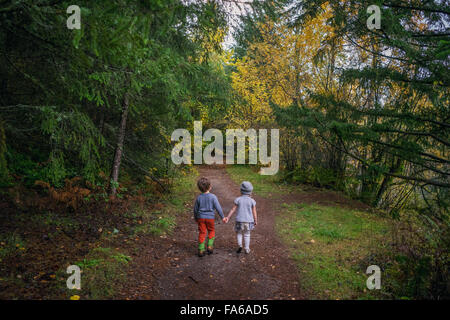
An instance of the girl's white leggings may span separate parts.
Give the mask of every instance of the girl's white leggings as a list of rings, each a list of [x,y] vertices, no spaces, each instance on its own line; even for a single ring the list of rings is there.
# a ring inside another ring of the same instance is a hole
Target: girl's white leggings
[[[250,231],[248,230],[244,231],[238,231],[237,234],[237,240],[239,247],[242,247],[242,238],[244,238],[244,241],[245,247],[243,247],[247,250],[249,250],[250,242]]]

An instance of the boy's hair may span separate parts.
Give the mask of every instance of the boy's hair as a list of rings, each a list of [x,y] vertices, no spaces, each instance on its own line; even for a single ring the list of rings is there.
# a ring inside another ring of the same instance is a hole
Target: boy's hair
[[[209,189],[211,185],[210,181],[207,178],[203,177],[198,180],[197,185],[200,191],[203,193],[209,190]]]

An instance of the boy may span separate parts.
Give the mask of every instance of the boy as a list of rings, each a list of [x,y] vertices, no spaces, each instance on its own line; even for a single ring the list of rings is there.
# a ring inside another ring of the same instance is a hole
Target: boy
[[[237,234],[237,240],[239,248],[238,247],[237,253],[241,253],[242,249],[242,239],[244,236],[245,252],[247,255],[250,251],[250,231],[253,230],[257,223],[256,201],[250,197],[253,187],[251,183],[247,181],[243,181],[241,185],[240,190],[242,195],[234,200],[234,205],[225,219],[225,222],[227,222],[237,209],[236,219],[235,230]]]
[[[202,193],[197,198],[194,205],[194,216],[198,225],[199,235],[199,242],[198,253],[199,257],[203,257],[205,254],[205,247],[206,233],[208,230],[208,239],[207,250],[208,254],[213,254],[213,247],[215,236],[215,212],[216,210],[225,223],[225,220],[221,206],[216,196],[210,192],[212,187],[210,182],[207,178],[203,177],[198,180],[197,184],[199,189]]]

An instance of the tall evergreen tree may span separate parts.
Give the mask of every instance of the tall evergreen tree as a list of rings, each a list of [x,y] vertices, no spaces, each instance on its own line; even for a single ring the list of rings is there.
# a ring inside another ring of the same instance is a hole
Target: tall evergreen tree
[[[322,45],[327,46],[338,38],[343,40],[349,49],[341,59],[343,67],[339,72],[340,82],[356,88],[351,99],[330,93],[310,92],[308,99],[300,106],[294,106],[288,110],[280,110],[279,116],[293,126],[306,125],[315,128],[325,141],[343,152],[360,164],[361,195],[370,203],[378,205],[393,181],[405,181],[419,189],[425,190],[423,198],[434,196],[445,212],[448,204],[436,195],[449,188],[449,87],[449,36],[448,29],[450,14],[448,3],[441,1],[350,1],[309,1],[293,2],[291,9],[293,25],[302,25],[310,18],[323,13],[320,4],[327,3],[333,13],[328,23],[335,29],[334,36]],[[369,29],[366,22],[370,15],[366,8],[374,4],[381,8],[381,29]],[[319,108],[309,108],[312,103]],[[335,137],[330,139],[325,133]]]

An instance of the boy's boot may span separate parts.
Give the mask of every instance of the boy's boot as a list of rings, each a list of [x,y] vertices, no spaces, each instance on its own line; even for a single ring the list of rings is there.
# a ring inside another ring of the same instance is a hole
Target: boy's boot
[[[199,244],[198,252],[198,256],[201,257],[205,256],[205,242]]]
[[[212,254],[213,253],[214,237],[210,239],[209,238],[208,243],[207,250],[208,254]]]

